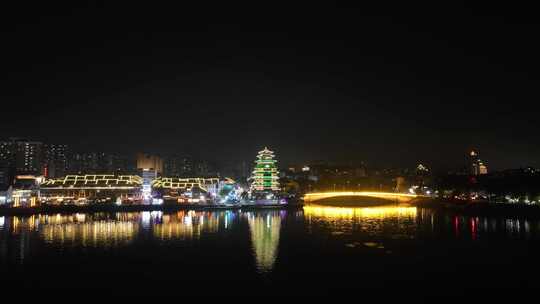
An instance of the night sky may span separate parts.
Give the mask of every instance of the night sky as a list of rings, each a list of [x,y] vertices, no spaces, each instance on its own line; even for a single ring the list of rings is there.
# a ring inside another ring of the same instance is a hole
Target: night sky
[[[2,20],[2,60],[0,138],[16,136],[51,142],[68,143],[77,149],[128,152],[187,153],[221,162],[253,161],[257,151],[267,146],[276,151],[283,162],[304,162],[319,159],[347,162],[363,161],[378,166],[410,166],[420,162],[438,168],[451,168],[464,164],[466,151],[477,148],[492,170],[532,165],[540,167],[539,123],[538,118],[540,50],[537,44],[539,30],[538,19],[526,16],[519,10],[488,11],[483,7],[389,7],[376,9],[363,7],[302,7],[280,6],[271,2],[259,7],[222,7],[152,6],[144,5],[115,5],[91,4],[72,7],[44,5],[6,8]]]

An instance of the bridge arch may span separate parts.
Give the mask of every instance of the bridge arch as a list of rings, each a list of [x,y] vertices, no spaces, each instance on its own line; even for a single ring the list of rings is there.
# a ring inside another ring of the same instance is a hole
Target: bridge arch
[[[409,203],[414,200],[420,197],[419,195],[398,193],[384,192],[372,192],[363,191],[359,192],[329,192],[309,193],[304,196],[304,202],[309,203],[316,202],[322,200],[331,198],[344,197],[360,197],[373,198],[385,200],[392,202],[405,203]]]

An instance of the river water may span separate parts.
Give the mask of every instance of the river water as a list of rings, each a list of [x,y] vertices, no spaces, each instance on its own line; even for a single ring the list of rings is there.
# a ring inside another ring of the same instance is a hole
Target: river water
[[[467,217],[408,207],[346,208],[307,206],[302,209],[245,211],[181,211],[172,213],[154,212],[38,215],[25,217],[0,216],[0,284],[7,290],[84,290],[131,295],[204,295],[285,294],[314,295],[373,288],[423,296],[441,293],[461,295],[487,288],[501,292],[517,289],[535,289],[540,281],[540,220],[497,217]]]

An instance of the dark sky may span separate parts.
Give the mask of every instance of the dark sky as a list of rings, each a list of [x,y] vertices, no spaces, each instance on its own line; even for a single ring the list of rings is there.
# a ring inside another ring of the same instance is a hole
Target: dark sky
[[[537,42],[539,30],[538,19],[526,16],[527,8],[492,10],[465,6],[437,7],[293,7],[267,3],[263,6],[216,7],[160,6],[140,5],[130,2],[122,5],[89,4],[72,7],[44,5],[6,8],[2,18],[1,71],[1,137],[20,136],[47,141],[69,143],[78,149],[191,153],[219,161],[252,161],[255,153],[266,145],[279,153],[280,159],[286,162],[302,162],[315,159],[362,161],[377,165],[409,166],[419,162],[442,168],[463,165],[467,149],[476,148],[492,168],[497,169],[529,165],[540,166],[540,152],[538,115],[540,52]]]

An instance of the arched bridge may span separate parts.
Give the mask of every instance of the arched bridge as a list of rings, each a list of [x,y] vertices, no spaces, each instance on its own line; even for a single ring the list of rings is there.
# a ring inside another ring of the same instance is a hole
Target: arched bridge
[[[423,197],[418,195],[410,194],[397,193],[385,192],[322,192],[318,193],[309,193],[304,196],[304,202],[308,203],[330,198],[343,197],[359,197],[374,198],[386,200],[393,202],[408,203],[418,198]]]

